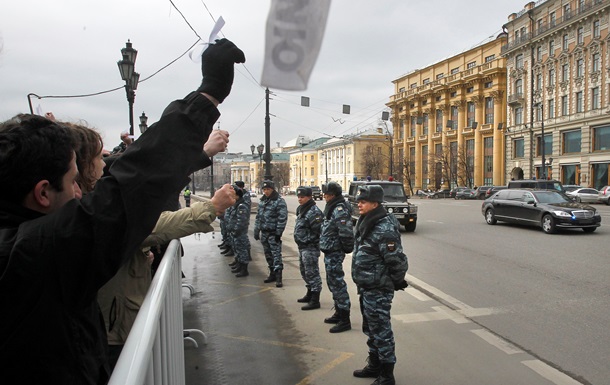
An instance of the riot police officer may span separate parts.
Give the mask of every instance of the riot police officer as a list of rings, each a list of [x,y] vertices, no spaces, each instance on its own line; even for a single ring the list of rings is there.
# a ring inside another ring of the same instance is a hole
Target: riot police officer
[[[327,280],[327,284],[335,302],[335,313],[324,320],[325,323],[336,324],[328,331],[335,333],[351,330],[350,313],[351,304],[344,276],[343,263],[346,253],[352,252],[354,243],[353,228],[351,214],[351,206],[343,199],[341,186],[334,181],[322,186],[326,206],[324,212],[324,220],[320,240],[320,249],[324,254],[324,258]]]
[[[296,219],[294,231],[294,239],[298,247],[299,255],[299,264],[301,275],[306,284],[307,292],[305,296],[296,301],[300,303],[307,303],[300,309],[305,310],[319,309],[320,305],[319,299],[322,286],[318,262],[320,254],[320,248],[319,244],[323,214],[316,204],[312,197],[313,192],[311,187],[302,186],[297,188],[296,192],[298,201],[300,206],[296,209]]]
[[[236,273],[236,277],[244,277],[249,275],[248,268],[248,264],[251,260],[250,249],[250,243],[247,231],[248,230],[250,215],[250,209],[249,205],[245,203],[243,196],[243,190],[236,185],[232,185],[237,195],[237,200],[230,212],[230,218],[227,222],[227,231],[231,238],[233,246],[233,250],[235,255],[235,262],[232,266],[232,272]]]
[[[388,213],[382,205],[385,193],[380,185],[366,185],[359,188],[357,198],[360,217],[356,224],[354,252],[352,256],[352,279],[357,285],[363,322],[362,328],[364,333],[368,338],[367,343],[369,351],[368,364],[363,369],[354,371],[353,376],[376,378],[374,384],[387,385],[395,385],[393,373],[396,360],[394,339],[391,324],[390,310],[395,290],[404,290],[407,286],[405,278],[408,267],[407,257],[403,252],[399,230],[400,226],[394,216]]]
[[[287,206],[285,201],[278,193],[275,188],[274,182],[270,180],[265,180],[262,185],[263,195],[260,200],[254,228],[254,240],[261,240],[269,270],[269,275],[264,281],[265,283],[276,282],[276,287],[283,287],[282,276],[283,265],[281,249],[282,245],[281,238],[286,226],[287,220]]]

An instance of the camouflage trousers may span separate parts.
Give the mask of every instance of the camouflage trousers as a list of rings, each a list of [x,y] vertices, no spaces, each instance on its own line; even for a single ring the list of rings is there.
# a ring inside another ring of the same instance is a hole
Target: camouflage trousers
[[[320,250],[316,247],[308,247],[306,248],[299,248],[299,264],[301,276],[310,290],[314,292],[320,292],[322,288],[322,284],[318,262],[320,254]]]
[[[251,260],[250,247],[250,243],[249,238],[247,233],[242,234],[230,236],[231,241],[231,245],[237,261],[244,264],[248,264]]]
[[[381,363],[396,363],[395,348],[395,343],[393,333],[391,326],[391,317],[390,313],[394,292],[390,292],[385,290],[372,289],[370,290],[361,290],[360,297],[360,306],[363,319],[362,328],[364,333],[368,338],[367,343],[369,350],[372,354],[377,354]]]
[[[338,251],[332,251],[334,252],[325,253],[324,259],[327,279],[327,285],[332,294],[336,309],[340,309],[349,311],[351,306],[349,295],[347,291],[347,285],[344,278],[345,274],[343,268],[343,262],[345,257],[345,253]]]
[[[268,266],[271,271],[279,271],[283,270],[283,264],[281,251],[282,245],[281,238],[278,242],[274,233],[270,232],[261,232],[260,240],[262,244],[264,250],[265,258],[267,262]]]
[[[222,240],[223,240],[230,244],[230,239],[228,232],[226,231],[226,227],[224,219],[219,219],[220,225],[220,230],[222,238]]]

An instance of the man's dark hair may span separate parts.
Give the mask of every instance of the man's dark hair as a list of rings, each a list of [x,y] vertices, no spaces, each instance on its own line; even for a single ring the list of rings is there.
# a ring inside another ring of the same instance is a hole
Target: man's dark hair
[[[51,186],[57,191],[63,191],[62,178],[69,171],[71,161],[74,155],[72,135],[69,129],[41,116],[21,114],[0,124],[0,187],[0,199],[10,201],[14,203],[21,204],[27,195],[40,180],[48,180]]]

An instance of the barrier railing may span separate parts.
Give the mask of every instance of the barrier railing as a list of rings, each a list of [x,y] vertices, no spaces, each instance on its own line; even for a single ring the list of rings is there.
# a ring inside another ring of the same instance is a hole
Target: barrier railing
[[[141,307],[108,385],[132,385],[153,384],[185,385],[183,334],[183,318],[182,301],[180,243],[176,240],[172,240],[156,272],[150,288]]]

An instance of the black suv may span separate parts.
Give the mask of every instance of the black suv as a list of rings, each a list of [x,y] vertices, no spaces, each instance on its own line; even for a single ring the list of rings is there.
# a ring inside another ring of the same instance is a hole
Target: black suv
[[[365,185],[378,185],[382,187],[384,191],[384,201],[382,204],[387,211],[395,216],[399,223],[404,226],[407,232],[411,232],[415,231],[417,222],[417,213],[418,209],[417,205],[410,203],[407,198],[402,183],[394,181],[374,180],[370,181],[351,181],[347,198],[352,207],[352,219],[355,223],[360,216],[356,199],[358,192],[358,187]]]
[[[601,224],[601,217],[594,207],[572,201],[563,192],[554,190],[512,189],[503,189],[482,203],[482,213],[487,223],[493,226],[498,221],[528,225],[539,226],[547,234],[555,233],[558,229],[573,228],[580,228],[587,233],[593,233]]]
[[[322,200],[323,199],[323,195],[321,190],[320,187],[316,186],[310,186],[312,190],[312,197],[315,201],[317,198],[318,200]]]

